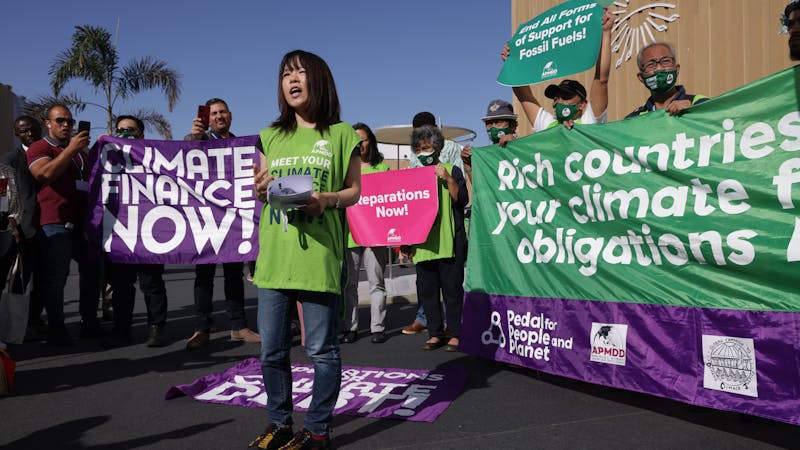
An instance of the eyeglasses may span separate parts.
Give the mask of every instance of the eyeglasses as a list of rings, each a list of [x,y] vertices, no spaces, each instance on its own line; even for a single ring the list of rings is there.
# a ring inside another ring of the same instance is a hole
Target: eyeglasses
[[[139,130],[135,127],[128,127],[126,128],[117,128],[115,133],[119,135],[124,134],[137,134]]]
[[[57,124],[62,125],[66,125],[72,126],[75,124],[75,120],[71,118],[66,118],[61,117],[53,119]]]
[[[650,72],[654,71],[657,66],[661,66],[662,68],[669,69],[675,67],[675,57],[665,56],[658,60],[650,60],[644,63],[641,68],[643,72]]]

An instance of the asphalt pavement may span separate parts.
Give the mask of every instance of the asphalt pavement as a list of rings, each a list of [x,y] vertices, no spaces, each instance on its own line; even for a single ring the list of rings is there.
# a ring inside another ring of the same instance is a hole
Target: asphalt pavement
[[[333,423],[333,445],[342,449],[498,449],[590,449],[604,448],[623,449],[740,449],[800,448],[800,427],[743,415],[692,406],[653,396],[603,387],[462,354],[419,350],[426,335],[402,335],[400,329],[412,321],[417,306],[410,269],[396,268],[387,318],[389,341],[374,345],[368,338],[369,310],[365,301],[361,306],[362,338],[352,344],[342,344],[343,365],[430,370],[458,363],[469,373],[465,389],[434,423],[345,416],[335,416]],[[172,343],[164,348],[146,348],[145,311],[141,293],[137,293],[133,343],[126,347],[103,351],[97,340],[81,339],[72,348],[55,348],[42,343],[29,343],[8,348],[18,365],[13,395],[0,398],[0,449],[242,449],[265,427],[266,412],[255,408],[201,403],[185,397],[164,401],[167,388],[227,369],[245,358],[259,356],[259,344],[242,344],[228,340],[228,323],[223,297],[222,270],[218,267],[214,296],[215,330],[207,350],[185,351],[184,344],[193,329],[192,266],[168,266],[165,276],[169,298],[169,319],[167,331]],[[74,268],[66,290],[68,328],[77,337],[78,323],[77,277]],[[246,309],[250,327],[255,327],[257,289],[246,281]],[[292,351],[293,363],[310,363],[297,338]],[[295,413],[295,423],[302,423],[303,413]]]

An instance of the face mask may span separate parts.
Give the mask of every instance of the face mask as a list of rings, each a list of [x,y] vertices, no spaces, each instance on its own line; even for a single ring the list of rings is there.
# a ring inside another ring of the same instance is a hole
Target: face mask
[[[677,71],[675,70],[663,71],[665,70],[660,70],[647,77],[643,77],[643,82],[649,90],[659,93],[667,92],[675,86],[677,79]]]
[[[499,143],[500,139],[504,136],[512,133],[511,128],[503,128],[491,127],[488,131],[489,139],[495,144]]]
[[[573,119],[577,115],[578,111],[578,104],[565,104],[556,102],[554,106],[554,110],[556,114],[557,121],[562,122]]]
[[[427,166],[434,165],[438,163],[438,154],[435,152],[429,152],[425,153],[421,153],[417,154],[418,159],[423,166]]]

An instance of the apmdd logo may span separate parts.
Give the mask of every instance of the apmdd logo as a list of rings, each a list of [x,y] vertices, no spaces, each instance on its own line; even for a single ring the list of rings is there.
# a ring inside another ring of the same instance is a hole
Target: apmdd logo
[[[558,75],[558,69],[554,61],[549,61],[544,65],[541,75],[542,79],[546,78],[550,78],[554,77]]]
[[[401,236],[397,234],[397,232],[396,228],[390,228],[387,233],[387,241],[390,242],[399,242],[403,239],[402,238]]]
[[[702,335],[704,373],[703,388],[734,393],[758,398],[756,364],[753,339],[723,336]]]
[[[590,361],[626,366],[626,351],[627,325],[623,324],[615,324],[599,323],[593,322],[590,334],[591,348]]]

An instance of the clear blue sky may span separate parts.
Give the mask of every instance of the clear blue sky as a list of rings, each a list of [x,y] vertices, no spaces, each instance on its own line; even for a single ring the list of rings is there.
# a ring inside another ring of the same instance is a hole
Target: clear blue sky
[[[495,83],[501,66],[499,54],[504,42],[511,36],[510,1],[403,0],[388,2],[371,0],[305,1],[283,1],[173,2],[168,0],[131,2],[87,1],[70,2],[48,0],[7,2],[3,6],[4,25],[0,30],[0,52],[3,62],[0,71],[0,83],[11,85],[14,93],[30,98],[50,93],[48,70],[56,55],[70,46],[74,25],[105,26],[113,35],[118,16],[121,20],[118,44],[121,66],[135,58],[149,55],[164,60],[181,74],[181,97],[174,111],[169,114],[163,94],[154,90],[115,107],[117,115],[147,106],[165,114],[172,126],[175,138],[187,134],[198,105],[211,97],[225,98],[233,113],[232,131],[238,135],[253,134],[276,118],[277,67],[285,52],[298,48],[316,53],[325,59],[333,71],[341,103],[343,120],[352,123],[363,121],[375,129],[387,125],[408,124],[416,112],[427,110],[440,117],[443,123],[472,129],[479,134],[473,145],[489,144],[481,119],[489,102],[497,97],[511,101],[512,91]],[[84,81],[76,80],[67,84],[64,92],[75,92],[88,101],[105,102]],[[90,106],[76,118],[91,121],[95,128],[105,122],[101,109]]]

